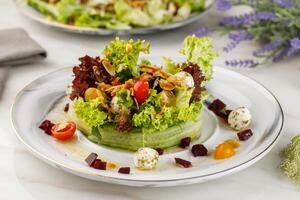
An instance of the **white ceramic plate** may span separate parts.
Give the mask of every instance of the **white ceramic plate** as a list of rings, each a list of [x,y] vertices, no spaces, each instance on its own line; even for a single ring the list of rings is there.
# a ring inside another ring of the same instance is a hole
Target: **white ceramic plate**
[[[64,68],[41,77],[25,87],[17,96],[11,112],[12,122],[17,136],[30,151],[39,158],[56,167],[76,175],[95,180],[119,184],[135,186],[166,186],[183,185],[210,180],[234,173],[247,167],[256,162],[269,152],[279,138],[283,123],[283,113],[277,100],[268,90],[258,83],[251,79],[229,70],[223,68],[215,67],[214,78],[207,86],[208,92],[221,99],[231,108],[245,106],[251,110],[253,121],[250,127],[255,134],[248,141],[241,142],[241,146],[234,157],[224,160],[214,160],[212,156],[194,158],[189,150],[174,148],[167,151],[160,159],[156,170],[150,171],[140,171],[133,166],[133,153],[94,144],[88,140],[77,130],[77,136],[70,142],[58,142],[41,131],[38,126],[44,119],[57,120],[64,107],[65,89],[72,79],[72,68]],[[193,143],[202,143],[209,149],[210,155],[216,145],[228,139],[237,139],[236,133],[221,122],[206,108],[203,114],[203,126],[202,135],[199,140]],[[84,160],[90,152],[96,152],[100,157],[121,166],[130,166],[133,172],[129,175],[120,174],[115,170],[98,170],[88,167]],[[174,164],[174,156],[189,160],[193,163],[193,168],[180,168]],[[159,64],[160,60],[155,57],[150,57],[151,62]]]
[[[162,31],[174,29],[187,25],[196,21],[203,17],[212,6],[216,0],[206,0],[206,7],[204,11],[192,14],[189,18],[176,22],[150,27],[140,28],[135,28],[127,30],[115,30],[100,28],[78,27],[57,22],[49,19],[34,9],[27,5],[26,0],[15,0],[18,10],[27,17],[41,24],[61,30],[71,32],[83,34],[100,35],[115,35],[138,34],[147,34]]]

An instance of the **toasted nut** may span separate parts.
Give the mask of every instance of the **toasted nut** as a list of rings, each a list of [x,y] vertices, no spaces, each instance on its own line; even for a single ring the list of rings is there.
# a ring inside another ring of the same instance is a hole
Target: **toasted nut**
[[[112,96],[115,96],[117,92],[123,88],[123,85],[118,85],[116,86],[112,86],[109,88],[105,90],[105,92],[109,92]]]
[[[140,79],[143,79],[148,80],[152,78],[152,76],[147,73],[143,73],[140,75]]]
[[[112,85],[106,84],[103,82],[102,82],[98,84],[98,88],[102,91],[105,91],[111,87],[112,87]]]
[[[159,80],[158,82],[160,87],[165,90],[168,91],[170,91],[174,89],[176,87],[174,85],[166,80]]]
[[[131,79],[127,80],[124,84],[124,88],[127,89],[133,88],[134,84],[134,83],[133,79]]]
[[[166,80],[173,84],[177,86],[181,86],[182,84],[183,78],[182,78],[172,75],[173,76],[169,76]]]
[[[121,83],[120,84],[120,79],[121,78],[117,77],[110,83],[113,85],[120,85]]]
[[[103,60],[102,63],[107,72],[112,76],[114,76],[116,73],[114,68],[108,60]]]
[[[153,74],[161,69],[155,66],[144,65],[141,67],[141,71],[144,72]]]
[[[166,79],[172,75],[162,70],[158,70],[160,71],[156,71],[154,74],[154,75],[159,76],[165,79]]]

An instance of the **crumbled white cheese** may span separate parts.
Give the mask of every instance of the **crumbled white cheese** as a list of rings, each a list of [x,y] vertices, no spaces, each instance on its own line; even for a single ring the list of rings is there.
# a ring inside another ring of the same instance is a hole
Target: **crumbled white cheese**
[[[111,101],[111,106],[112,110],[114,113],[118,113],[120,108],[119,109],[118,98],[117,96],[114,96]]]
[[[159,155],[157,151],[151,148],[145,147],[139,149],[138,150],[134,155],[134,163],[136,167],[140,169],[147,170],[153,169],[156,167],[159,157]]]
[[[177,73],[176,72],[175,77],[181,78],[179,79],[182,79],[182,86],[186,86],[190,88],[193,88],[194,86],[194,80],[191,74],[190,74],[186,72],[182,71]]]
[[[251,114],[249,110],[248,109],[244,107],[241,107],[235,110],[231,111],[228,117],[228,123],[230,126],[232,128],[238,131],[242,130],[246,128],[250,125],[251,121]]]

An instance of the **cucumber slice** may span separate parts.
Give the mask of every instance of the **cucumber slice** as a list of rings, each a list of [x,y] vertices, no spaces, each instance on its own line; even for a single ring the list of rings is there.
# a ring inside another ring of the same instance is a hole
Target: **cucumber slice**
[[[68,114],[72,121],[73,121],[77,124],[77,128],[83,132],[87,137],[90,140],[95,143],[128,150],[135,151],[141,147],[161,148],[165,149],[179,144],[182,138],[189,137],[193,140],[199,138],[201,134],[201,111],[197,120],[194,122],[185,122],[162,131],[159,131],[151,133],[142,133],[141,129],[134,128],[131,132],[127,133],[123,133],[116,131],[114,127],[111,125],[103,127],[93,128],[87,127],[83,121],[77,117],[72,108],[72,104],[70,103]]]
[[[118,132],[112,127],[103,128],[99,128],[98,130],[101,136],[99,143],[103,144],[108,146],[121,148],[134,151],[142,147],[161,148],[165,149],[179,144],[182,138],[189,137],[193,140],[198,138],[201,134],[201,123],[200,119],[196,122],[186,122],[176,126],[171,127],[165,130],[151,133],[143,134],[140,130],[136,129],[129,133],[122,133]]]

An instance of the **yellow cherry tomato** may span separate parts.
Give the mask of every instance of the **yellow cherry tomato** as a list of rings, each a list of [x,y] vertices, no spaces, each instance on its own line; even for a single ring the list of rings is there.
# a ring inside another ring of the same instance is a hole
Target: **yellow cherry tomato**
[[[99,89],[95,88],[88,88],[85,92],[85,96],[84,94],[85,100],[92,100],[98,98],[102,100],[104,100],[104,96],[102,92]]]
[[[231,157],[235,155],[235,150],[233,146],[230,144],[225,142],[223,143],[218,145],[215,150],[214,153],[214,158],[218,160],[225,159]]]
[[[231,139],[227,140],[223,143],[227,143],[233,146],[233,148],[236,148],[240,147],[240,143],[238,141]]]

